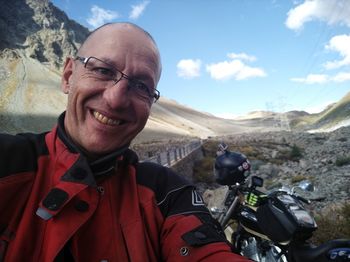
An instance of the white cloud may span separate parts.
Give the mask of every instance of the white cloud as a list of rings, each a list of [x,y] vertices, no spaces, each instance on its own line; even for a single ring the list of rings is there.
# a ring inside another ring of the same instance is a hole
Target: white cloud
[[[285,24],[289,29],[296,30],[301,29],[306,22],[313,20],[321,20],[326,22],[331,25],[334,24],[343,24],[350,27],[350,9],[349,0],[305,0],[303,3],[290,10]]]
[[[137,5],[132,5],[131,7],[132,9],[130,13],[129,18],[132,19],[136,20],[137,19],[141,16],[144,11],[146,7],[150,2],[151,1],[145,1]]]
[[[188,59],[183,59],[179,61],[177,65],[177,73],[179,77],[182,77],[187,79],[194,78],[200,76],[201,60],[197,59],[196,60]]]
[[[294,82],[296,82],[308,84],[323,84],[331,82],[339,83],[347,81],[350,81],[350,72],[340,72],[334,76],[330,76],[325,74],[309,74],[307,77],[303,78],[291,78],[290,80]]]
[[[93,5],[91,9],[91,16],[86,20],[88,24],[92,26],[93,29],[98,27],[114,19],[119,17],[119,14],[116,12],[111,10],[107,10],[100,7],[96,5]]]
[[[227,56],[232,59],[236,59],[243,60],[252,61],[250,62],[256,61],[256,57],[254,56],[247,55],[246,53],[238,53],[240,54],[233,53],[229,53]]]
[[[337,35],[339,36],[335,36],[330,40],[328,45],[326,45],[326,49],[333,51],[339,52],[340,56],[344,58],[341,60],[330,61],[325,63],[324,65],[326,69],[335,69],[343,66],[350,65],[350,35]]]
[[[339,73],[332,78],[333,81],[336,82],[341,82],[350,81],[350,72],[341,72]]]
[[[236,80],[241,80],[250,78],[255,77],[262,77],[267,76],[263,69],[255,67],[251,67],[245,64],[240,60],[235,58],[240,58],[246,60],[252,61],[256,59],[255,57],[247,55],[243,53],[239,54],[230,53],[228,56],[230,58],[234,58],[232,61],[225,61],[207,65],[206,68],[207,72],[209,72],[212,78],[218,80],[227,80],[232,78]]]
[[[329,81],[329,79],[328,75],[322,74],[310,74],[305,78],[292,78],[291,81],[296,82],[304,83],[309,84],[323,84]]]

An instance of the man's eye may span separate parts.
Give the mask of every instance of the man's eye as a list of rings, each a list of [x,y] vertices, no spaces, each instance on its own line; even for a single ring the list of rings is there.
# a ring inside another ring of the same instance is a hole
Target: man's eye
[[[91,70],[96,74],[97,74],[101,76],[108,77],[113,77],[114,75],[114,74],[113,70],[109,69],[110,68],[99,67],[95,67]]]
[[[145,84],[141,82],[136,82],[134,86],[139,90],[145,92],[149,93],[149,87]]]
[[[145,84],[141,82],[137,81],[136,81],[132,83],[133,87],[139,91],[149,94],[150,92],[150,91],[149,87]]]

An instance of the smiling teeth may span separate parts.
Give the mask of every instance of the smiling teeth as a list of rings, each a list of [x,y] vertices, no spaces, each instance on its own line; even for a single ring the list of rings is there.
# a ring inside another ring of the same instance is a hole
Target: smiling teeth
[[[119,120],[114,120],[107,117],[96,111],[94,111],[93,114],[96,119],[100,122],[107,125],[119,125],[121,121]]]

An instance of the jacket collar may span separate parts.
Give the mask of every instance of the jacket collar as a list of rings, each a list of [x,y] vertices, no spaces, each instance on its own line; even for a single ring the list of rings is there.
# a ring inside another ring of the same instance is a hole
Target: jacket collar
[[[68,136],[65,131],[64,125],[65,111],[58,117],[58,124],[57,131],[59,139],[63,142],[70,152],[74,154],[79,154],[79,158],[78,162],[84,165],[86,165],[82,163],[87,163],[91,170],[95,178],[100,176],[107,175],[111,174],[116,169],[117,165],[117,160],[122,160],[124,154],[132,150],[128,150],[129,144],[126,145],[118,149],[111,153],[102,156],[97,159],[92,160],[89,161],[82,149],[77,146]],[[129,155],[130,153],[126,154]]]

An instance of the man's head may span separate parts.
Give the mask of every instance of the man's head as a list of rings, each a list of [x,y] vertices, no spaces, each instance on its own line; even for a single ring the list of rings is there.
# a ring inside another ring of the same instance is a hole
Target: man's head
[[[116,23],[103,26],[91,34],[78,51],[78,59],[68,58],[65,65],[62,80],[62,89],[68,96],[68,102],[64,125],[69,137],[88,154],[93,156],[105,154],[129,143],[144,127],[149,116],[156,87],[160,77],[161,67],[159,52],[155,43],[148,33],[135,25],[127,23]]]

